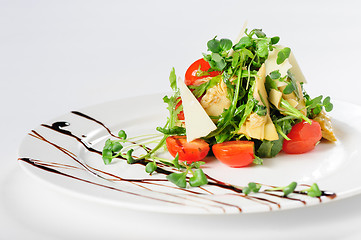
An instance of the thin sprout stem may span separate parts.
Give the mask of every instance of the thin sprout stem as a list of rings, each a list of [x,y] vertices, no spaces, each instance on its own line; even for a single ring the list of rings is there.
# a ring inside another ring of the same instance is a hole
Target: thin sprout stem
[[[287,137],[287,136],[282,130],[280,126],[276,123],[275,125],[276,127],[277,132],[285,139],[287,140],[291,140],[291,139]]]
[[[157,145],[157,146],[150,151],[145,155],[139,158],[138,160],[150,158],[150,156],[160,149],[165,143],[166,139],[167,139],[168,135],[164,135],[163,137]]]
[[[151,137],[152,136],[156,137],[160,137],[164,134],[153,133],[155,134],[148,134],[137,136],[130,138],[128,138],[124,141],[129,140],[133,140],[143,137]]]
[[[276,120],[275,122],[278,123],[283,121],[290,120],[299,119],[297,117],[291,116],[287,116]]]
[[[163,162],[171,163],[172,165],[172,160],[168,159],[162,158],[152,155],[151,158],[158,161]]]
[[[131,144],[135,145],[139,145],[151,143],[160,141],[160,137],[162,136],[159,136],[155,137],[151,137],[140,139],[136,142],[131,142]]]
[[[304,115],[298,110],[291,105],[285,100],[282,97],[281,103],[281,107],[286,109],[288,111],[283,111],[288,115],[290,115],[299,118],[301,118],[310,124],[312,123],[310,119]]]

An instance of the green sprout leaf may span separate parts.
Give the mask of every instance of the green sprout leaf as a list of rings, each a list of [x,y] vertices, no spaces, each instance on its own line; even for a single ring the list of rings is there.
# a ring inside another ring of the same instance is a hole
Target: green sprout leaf
[[[263,165],[263,159],[255,155],[255,157],[253,161],[253,164],[259,165]]]
[[[247,36],[243,37],[242,37],[238,43],[234,45],[233,49],[236,50],[237,50],[248,47],[252,46],[252,38],[251,38]]]
[[[249,195],[251,192],[250,188],[248,187],[244,187],[242,190],[242,191],[245,195]]]
[[[311,99],[309,95],[305,94],[304,96],[306,100],[307,116],[311,118],[313,118],[315,117],[322,111],[323,107],[324,107],[327,112],[328,112],[332,111],[333,107],[333,105],[330,101],[330,97],[327,97],[322,101],[323,96],[321,95],[312,99]]]
[[[175,157],[172,162],[175,168],[176,167],[177,169],[181,169],[181,167],[179,163],[179,156],[178,152],[177,152]]]
[[[220,47],[223,51],[227,51],[231,49],[233,44],[232,45],[232,41],[228,39],[221,39],[220,42]]]
[[[177,91],[177,85],[176,80],[177,80],[174,67],[173,67],[170,73],[169,79],[170,83],[170,85],[173,91]]]
[[[120,130],[118,133],[118,137],[121,139],[125,140],[127,137],[127,135],[125,131],[124,130]]]
[[[188,166],[191,168],[196,168],[196,169],[200,168],[200,166],[205,164],[205,162],[201,161],[195,161],[197,162],[193,162]]]
[[[281,76],[280,72],[278,71],[280,70],[274,70],[276,71],[272,71],[269,76],[270,76],[271,79],[275,80],[280,78]]]
[[[313,183],[309,189],[305,190],[306,191],[308,196],[315,197],[319,197],[323,194],[322,193],[319,188],[317,184],[315,183]]]
[[[280,37],[276,36],[274,37],[272,37],[271,40],[271,44],[273,44],[273,45],[278,43],[280,39]]]
[[[283,194],[284,192],[284,197],[286,197],[290,194],[294,192],[294,191],[297,186],[297,182],[291,182],[290,184],[284,187],[275,187],[270,189],[266,189],[266,191],[278,191],[282,190]]]
[[[122,151],[120,150],[124,147],[118,142],[114,142],[112,145],[112,151],[116,153],[120,151]]]
[[[195,187],[197,187],[208,184],[208,181],[206,176],[202,170],[203,169],[195,169],[193,172],[193,177],[190,178],[189,181],[190,186]]]
[[[326,111],[329,112],[333,110],[333,105],[330,101],[330,97],[329,96],[327,97],[323,100],[323,105]]]
[[[156,163],[152,161],[152,162],[147,163],[146,168],[145,166],[145,171],[150,174],[152,174],[157,168],[157,167]]]
[[[270,39],[266,38],[263,39],[258,41],[257,42],[256,44],[257,48],[256,53],[259,57],[264,58],[266,58],[268,55],[269,51],[269,47]]]
[[[263,29],[254,29],[254,32],[258,38],[265,38],[266,36],[266,34],[261,30]]]
[[[222,71],[226,65],[226,63],[224,59],[220,54],[216,53],[212,53],[212,61],[210,63],[211,67],[215,69],[215,70]]]
[[[129,164],[133,164],[137,162],[136,161],[132,156],[132,152],[133,154],[134,149],[130,149],[126,154],[125,158],[127,159],[127,163]]]
[[[103,160],[105,165],[110,164],[113,158],[113,155],[111,150],[107,149],[103,149],[102,154],[102,158]]]
[[[222,50],[221,47],[220,41],[216,39],[216,37],[214,38],[213,39],[208,41],[207,44],[208,50],[214,53],[218,53]]]
[[[167,176],[166,178],[171,182],[181,188],[186,188],[187,183],[186,181],[187,173],[188,171],[181,173],[172,173],[168,175]]]
[[[247,187],[244,187],[242,190],[242,191],[245,195],[249,195],[251,192],[258,193],[261,187],[261,185],[253,182],[249,182]]]
[[[112,145],[113,141],[109,139],[107,139],[104,145],[103,150],[108,149],[108,150],[112,150]]]
[[[290,94],[294,91],[296,90],[295,86],[291,80],[284,89],[283,92],[285,94]]]
[[[186,129],[183,127],[176,126],[172,128],[167,128],[157,127],[156,130],[166,135],[184,135],[186,133]]]
[[[276,61],[278,65],[282,64],[289,56],[291,52],[291,49],[287,47],[284,48],[278,52],[277,59]]]
[[[297,186],[297,182],[291,182],[288,186],[284,187],[283,192],[285,197],[289,195],[289,194],[294,192],[294,191]]]

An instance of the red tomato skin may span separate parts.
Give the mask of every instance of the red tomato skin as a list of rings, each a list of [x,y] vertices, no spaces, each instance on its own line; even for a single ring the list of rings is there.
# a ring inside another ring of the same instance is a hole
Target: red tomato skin
[[[186,137],[187,136],[171,136],[166,139],[166,141],[167,149],[172,156],[175,157],[178,152],[179,160],[184,161],[185,161],[189,164],[193,162],[199,161],[206,157],[210,149],[209,144],[205,141],[201,139],[196,139],[190,142],[187,142]]]
[[[216,158],[223,163],[231,167],[236,168],[244,167],[249,165],[253,162],[254,158],[254,142],[250,141],[230,141],[226,142],[220,143],[213,145],[212,150]]]
[[[317,143],[321,140],[322,136],[321,128],[319,123],[311,119],[312,125],[304,121],[300,122],[293,126],[289,134],[287,136],[292,140],[284,140],[283,146],[282,150],[286,153],[291,154],[300,154],[308,152],[314,149]]]
[[[181,120],[185,120],[184,113],[185,112],[181,111],[177,114],[178,119]],[[180,97],[176,100],[180,99],[175,108],[176,111],[178,107],[182,105],[182,99],[181,101]]]
[[[221,72],[217,71],[215,71],[209,72],[209,75],[203,76],[197,76],[197,72],[199,69],[204,72],[208,71],[210,68],[210,67],[209,63],[202,58],[200,59],[199,59],[190,65],[185,74],[185,84],[188,85],[195,85],[196,81],[203,78],[208,77],[213,77],[221,74]]]

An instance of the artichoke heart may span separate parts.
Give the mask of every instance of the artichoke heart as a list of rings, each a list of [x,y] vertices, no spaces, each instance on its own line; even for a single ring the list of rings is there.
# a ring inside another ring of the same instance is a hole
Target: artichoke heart
[[[321,127],[322,137],[327,140],[332,142],[337,141],[337,140],[334,134],[332,126],[330,117],[328,116],[324,110],[322,110],[313,120],[317,121],[320,125]]]
[[[209,116],[219,116],[224,110],[229,108],[231,104],[231,102],[227,95],[228,95],[227,90],[227,85],[222,81],[221,80],[218,84],[207,90],[205,95],[202,98],[200,102],[202,106],[205,110]]]

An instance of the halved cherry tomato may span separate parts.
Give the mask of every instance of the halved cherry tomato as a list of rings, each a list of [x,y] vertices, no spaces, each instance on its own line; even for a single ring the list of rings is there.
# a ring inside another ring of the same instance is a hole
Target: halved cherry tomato
[[[209,63],[202,58],[196,61],[192,64],[190,66],[187,70],[185,74],[185,84],[188,85],[200,85],[198,84],[197,84],[197,80],[207,77],[213,77],[221,74],[221,72],[217,71],[207,72],[210,68],[210,67]]]
[[[184,161],[188,163],[193,163],[191,162],[199,161],[206,157],[210,149],[209,144],[205,141],[201,139],[196,139],[190,142],[187,142],[186,137],[187,136],[171,136],[166,139],[166,141],[167,149],[172,156],[175,157],[178,152],[179,160]]]
[[[306,123],[308,122],[303,121],[293,126],[289,134],[287,136],[292,140],[284,140],[283,147],[283,151],[290,154],[298,154],[305,153],[312,150],[322,137],[321,127],[319,123],[311,119],[312,124]]]
[[[218,160],[225,164],[235,168],[244,167],[252,163],[254,159],[254,142],[250,141],[229,141],[213,145],[212,149],[215,156]]]

